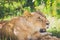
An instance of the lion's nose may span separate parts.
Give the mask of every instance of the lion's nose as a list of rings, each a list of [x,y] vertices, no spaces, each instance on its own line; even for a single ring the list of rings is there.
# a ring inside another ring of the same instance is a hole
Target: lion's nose
[[[40,31],[41,33],[46,32],[46,29],[40,29]]]
[[[46,24],[47,25],[49,25],[48,21]]]
[[[49,28],[49,23],[46,23],[46,28]]]

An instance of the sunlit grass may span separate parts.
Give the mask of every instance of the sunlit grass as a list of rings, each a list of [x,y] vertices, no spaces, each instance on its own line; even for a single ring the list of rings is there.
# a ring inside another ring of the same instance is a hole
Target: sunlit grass
[[[59,37],[60,37],[60,19],[58,19],[55,17],[48,17],[48,19],[50,23],[49,29],[47,31],[52,33],[52,35]]]

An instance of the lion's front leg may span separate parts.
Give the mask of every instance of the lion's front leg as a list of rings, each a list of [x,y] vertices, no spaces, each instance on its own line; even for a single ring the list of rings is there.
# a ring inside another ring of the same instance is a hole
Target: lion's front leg
[[[37,40],[42,37],[40,33],[41,32],[34,32],[36,33],[32,34],[31,40]]]
[[[43,36],[52,35],[51,33],[46,32],[42,33],[38,32],[36,32],[32,35],[31,40],[40,40]]]

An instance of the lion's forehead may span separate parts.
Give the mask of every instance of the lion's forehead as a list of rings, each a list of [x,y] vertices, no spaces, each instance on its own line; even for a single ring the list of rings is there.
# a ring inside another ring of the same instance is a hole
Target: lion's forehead
[[[41,13],[37,12],[32,12],[31,14],[36,16],[39,15],[37,16],[41,16],[45,18],[47,17],[42,13],[40,12]]]

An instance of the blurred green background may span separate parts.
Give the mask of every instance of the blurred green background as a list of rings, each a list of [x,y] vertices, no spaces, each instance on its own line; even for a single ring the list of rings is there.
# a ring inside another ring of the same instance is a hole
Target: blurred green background
[[[27,10],[31,12],[38,10],[44,13],[49,21],[50,21],[50,28],[46,31],[51,32],[52,32],[52,34],[58,37],[60,37],[60,0],[2,0],[4,1],[0,0],[0,20],[10,20],[12,18],[10,17],[21,16],[23,14],[24,10]]]

